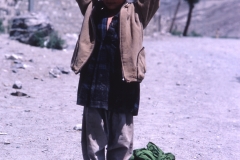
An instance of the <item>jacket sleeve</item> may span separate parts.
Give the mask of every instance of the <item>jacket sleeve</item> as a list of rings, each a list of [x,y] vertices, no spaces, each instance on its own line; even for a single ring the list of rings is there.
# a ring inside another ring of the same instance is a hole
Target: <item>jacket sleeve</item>
[[[143,25],[143,28],[147,28],[146,27],[151,19],[154,15],[158,9],[159,7],[160,0],[137,0],[135,1],[135,5],[137,12],[138,12]]]
[[[91,1],[92,2],[94,3],[98,0],[76,0],[76,1],[78,4],[82,14],[85,15],[85,13],[87,9],[87,8]]]

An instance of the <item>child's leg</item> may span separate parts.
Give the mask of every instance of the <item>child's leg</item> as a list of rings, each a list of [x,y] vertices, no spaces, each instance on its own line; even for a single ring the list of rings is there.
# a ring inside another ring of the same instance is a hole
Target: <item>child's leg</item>
[[[112,113],[112,115],[110,117],[110,122],[109,126],[110,130],[109,139],[107,150],[107,160],[127,160],[131,157],[133,149],[133,118],[132,114],[118,113]]]
[[[83,156],[84,160],[105,160],[105,146],[108,145],[107,150],[107,160],[128,160],[131,156],[132,152],[133,136],[133,118],[132,114],[116,113],[102,109],[91,108],[89,107],[84,107],[83,121],[82,136],[82,148]]]
[[[104,116],[101,109],[97,109],[88,107],[84,107],[83,117],[82,126],[82,152],[84,160],[105,160],[105,147],[107,144],[108,139],[104,128],[103,118]]]

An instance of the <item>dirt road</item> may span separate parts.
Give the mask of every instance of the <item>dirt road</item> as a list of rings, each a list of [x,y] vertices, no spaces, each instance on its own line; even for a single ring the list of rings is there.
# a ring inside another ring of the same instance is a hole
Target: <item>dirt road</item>
[[[147,72],[145,80],[141,83],[141,103],[139,116],[135,117],[135,141],[134,148],[143,148],[150,140],[166,152],[171,152],[175,155],[177,160],[191,160],[195,159],[204,160],[238,160],[240,156],[240,63],[240,40],[226,39],[195,38],[162,37],[160,40],[146,39],[144,43],[147,51]],[[81,123],[82,115],[82,107],[75,105],[78,80],[79,75],[69,74],[60,74],[59,78],[54,78],[48,73],[57,67],[68,69],[71,57],[72,49],[61,51],[50,50],[32,47],[9,40],[6,35],[0,35],[0,153],[0,160],[74,160],[81,159],[81,131],[72,130],[75,125]],[[12,85],[18,80],[22,82],[22,89],[13,89]],[[11,96],[17,90],[28,95],[23,97]],[[17,55],[18,61],[9,59],[12,54]],[[25,69],[18,69],[19,60]]]

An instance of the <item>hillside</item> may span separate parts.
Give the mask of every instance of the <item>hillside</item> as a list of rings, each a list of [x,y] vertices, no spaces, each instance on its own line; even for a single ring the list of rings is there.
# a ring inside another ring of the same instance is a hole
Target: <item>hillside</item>
[[[190,24],[189,32],[194,32],[201,35],[206,36],[215,37],[217,34],[220,37],[240,37],[240,0],[201,0],[196,6],[193,12],[193,16],[191,26]],[[36,13],[40,13],[44,15],[51,21],[53,25],[59,32],[63,34],[70,33],[78,34],[80,30],[83,18],[75,1],[76,0],[70,0],[66,2],[65,0],[39,0],[34,3],[34,10]],[[166,33],[169,29],[170,25],[178,0],[162,0],[160,10],[159,8],[158,14],[161,15],[161,31]],[[182,1],[175,25],[175,32],[182,32],[184,28],[187,16],[188,10],[188,4],[183,0]],[[17,14],[26,14],[27,12],[28,0],[21,0],[14,6],[5,6],[6,9],[13,8]],[[152,22],[149,25],[144,35],[151,35],[155,32],[159,31],[158,15],[157,14]],[[7,2],[11,4],[13,0],[0,0],[1,7],[0,8],[4,8],[4,4]],[[6,12],[0,10],[0,18],[5,16]]]
[[[189,33],[193,31],[204,36],[215,37],[217,33],[221,37],[240,37],[240,0],[201,0],[195,7],[193,11],[193,15],[191,24],[189,29]],[[171,26],[170,25],[171,19],[173,16],[178,0],[173,1],[171,0],[162,0],[160,9],[159,11],[165,21],[167,21],[167,25]],[[188,4],[182,0],[182,2],[178,13],[175,27],[177,31],[183,32],[185,25],[187,17],[188,11]]]

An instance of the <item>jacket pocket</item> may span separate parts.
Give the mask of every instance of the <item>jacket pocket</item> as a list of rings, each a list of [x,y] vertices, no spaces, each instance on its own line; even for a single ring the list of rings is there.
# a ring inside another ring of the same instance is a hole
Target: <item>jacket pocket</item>
[[[146,72],[146,68],[145,55],[145,48],[143,47],[138,54],[137,61],[137,78],[140,83],[144,78]]]

